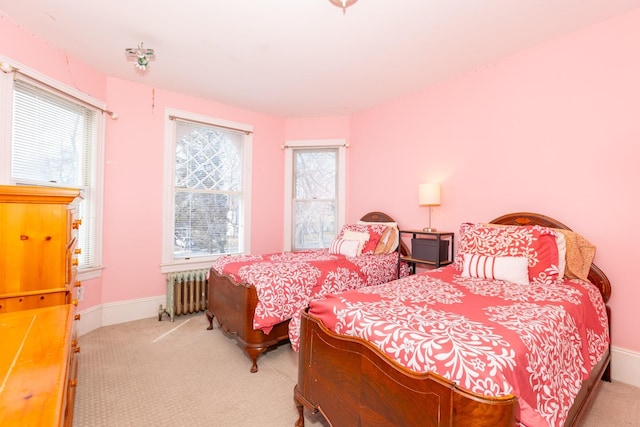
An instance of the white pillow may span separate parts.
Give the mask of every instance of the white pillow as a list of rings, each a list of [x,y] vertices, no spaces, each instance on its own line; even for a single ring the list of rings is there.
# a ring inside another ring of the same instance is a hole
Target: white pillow
[[[496,257],[465,253],[462,275],[464,277],[486,278],[488,279],[503,280],[522,285],[529,285],[528,270],[528,259],[525,257]]]
[[[358,255],[358,250],[360,246],[360,242],[357,240],[350,240],[334,238],[331,243],[329,249],[329,254],[342,254],[342,255],[354,257]]]
[[[342,236],[343,240],[358,240],[359,244],[357,255],[360,255],[365,244],[369,239],[369,233],[363,232],[357,232],[349,230],[345,230]]]
[[[558,248],[558,277],[563,278],[565,273],[566,265],[566,253],[567,249],[565,236],[560,232],[556,232],[556,244]]]

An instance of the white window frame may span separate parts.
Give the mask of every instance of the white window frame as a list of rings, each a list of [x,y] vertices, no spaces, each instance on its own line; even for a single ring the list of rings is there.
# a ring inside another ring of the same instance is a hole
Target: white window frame
[[[0,62],[4,69],[19,70],[19,73],[29,79],[39,82],[43,89],[49,90],[59,96],[66,96],[72,101],[84,103],[89,106],[93,107],[104,114],[96,114],[96,145],[94,149],[91,167],[92,173],[92,185],[93,192],[91,200],[95,214],[93,229],[94,233],[93,238],[94,246],[93,250],[94,260],[94,266],[87,268],[79,268],[78,273],[78,280],[88,280],[101,277],[103,266],[102,253],[103,217],[104,160],[105,122],[106,103],[62,83],[26,66],[8,58],[0,55]],[[14,72],[8,72],[0,71],[0,129],[4,130],[0,135],[0,184],[9,185],[15,185],[11,178],[12,120],[13,114],[13,92]]]
[[[336,212],[337,216],[336,220],[338,232],[345,223],[346,199],[346,149],[347,145],[345,139],[328,139],[324,140],[301,140],[287,141],[284,146],[285,150],[285,180],[284,199],[285,203],[284,210],[284,251],[292,251],[293,221],[293,195],[294,149],[299,148],[338,148],[337,183],[337,190],[336,201],[337,207]]]
[[[251,194],[253,127],[249,125],[225,120],[191,112],[183,111],[171,108],[165,108],[165,114],[163,201],[162,258],[161,267],[161,273],[167,273],[195,269],[210,268],[212,263],[221,255],[214,255],[206,257],[199,257],[195,259],[174,258],[174,243],[175,211],[174,207],[175,195],[174,189],[175,175],[175,149],[176,121],[170,118],[175,117],[214,126],[225,127],[239,130],[247,133],[243,148],[243,206],[242,253],[250,253],[251,219]]]

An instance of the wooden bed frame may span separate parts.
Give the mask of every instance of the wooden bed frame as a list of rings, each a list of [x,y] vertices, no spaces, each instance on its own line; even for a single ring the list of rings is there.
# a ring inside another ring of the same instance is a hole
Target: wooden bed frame
[[[213,329],[213,318],[215,317],[222,331],[229,337],[234,337],[243,348],[252,361],[250,372],[254,373],[258,371],[257,360],[260,355],[268,350],[288,340],[288,320],[275,325],[269,334],[253,329],[253,318],[258,299],[255,287],[251,284],[237,283],[231,276],[219,274],[215,269],[211,268],[208,283],[208,308],[205,314],[209,322],[208,330]],[[370,212],[362,217],[361,221],[374,222],[396,222],[393,218],[382,212]],[[401,240],[398,249],[402,255],[408,255],[408,248]]]
[[[393,361],[366,340],[334,334],[318,320],[307,313],[303,313],[301,328],[298,373],[298,382],[294,390],[294,399],[299,412],[296,427],[304,427],[304,409],[321,413],[331,426],[449,426],[514,427],[518,401],[516,396],[488,397],[468,391],[433,373],[415,373]],[[576,426],[600,384],[600,379],[610,381],[610,363],[611,357],[610,348],[602,359],[594,368],[589,379],[585,381],[568,415],[565,426]],[[540,214],[523,212],[504,215],[490,222],[497,224],[514,225],[538,225],[569,230],[564,224]],[[610,297],[611,289],[607,276],[592,263],[588,279],[598,287],[606,303]],[[607,305],[607,313],[610,321],[610,310]]]

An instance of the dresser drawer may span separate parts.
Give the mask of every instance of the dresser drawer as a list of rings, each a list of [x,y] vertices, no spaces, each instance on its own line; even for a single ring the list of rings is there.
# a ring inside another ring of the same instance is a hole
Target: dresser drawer
[[[74,205],[69,205],[67,211],[67,242],[70,242],[77,238],[78,232],[82,222],[78,215],[78,212]]]
[[[65,271],[65,284],[67,287],[74,286],[76,278],[79,262],[79,255],[81,251],[77,246],[77,237],[71,241],[71,243],[67,246],[66,253],[65,262],[66,266]]]
[[[63,290],[45,293],[20,295],[0,298],[0,313],[39,308],[66,304],[70,303],[70,292],[65,289]]]
[[[77,317],[76,317],[72,324],[71,340],[70,345],[70,349],[67,372],[67,378],[66,383],[67,387],[66,392],[66,400],[64,403],[64,421],[63,425],[66,427],[71,427],[73,418],[75,398],[78,380],[78,360],[77,356],[80,352],[80,348],[78,342],[76,325]]]

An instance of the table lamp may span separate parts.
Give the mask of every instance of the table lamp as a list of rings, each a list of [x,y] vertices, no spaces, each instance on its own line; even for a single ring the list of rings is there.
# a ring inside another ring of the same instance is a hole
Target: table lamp
[[[435,232],[437,230],[431,227],[431,215],[433,206],[437,206],[441,204],[440,191],[440,184],[436,183],[425,183],[419,185],[419,206],[429,206],[429,220],[428,227],[424,228],[423,231],[431,232]]]

